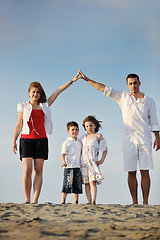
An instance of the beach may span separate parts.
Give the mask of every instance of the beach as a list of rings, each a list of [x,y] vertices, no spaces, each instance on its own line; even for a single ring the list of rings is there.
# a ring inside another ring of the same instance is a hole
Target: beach
[[[47,202],[43,204],[27,204],[5,203],[0,203],[0,239],[15,239],[19,240],[26,239],[47,239],[45,240],[54,239],[74,239],[78,240],[87,239],[106,239],[110,240],[121,239],[160,239],[160,205],[133,205],[105,204],[90,205],[86,204],[55,204]]]

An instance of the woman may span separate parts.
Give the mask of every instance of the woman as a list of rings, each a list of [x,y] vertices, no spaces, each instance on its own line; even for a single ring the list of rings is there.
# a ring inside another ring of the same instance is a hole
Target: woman
[[[43,168],[44,160],[48,160],[48,141],[46,133],[51,134],[52,132],[52,124],[50,108],[49,108],[53,103],[61,92],[68,88],[71,84],[80,78],[78,73],[74,78],[60,87],[46,100],[46,96],[44,91],[40,83],[36,82],[32,82],[29,87],[28,92],[30,99],[30,101],[26,103],[19,103],[17,107],[18,113],[18,119],[15,130],[12,143],[12,150],[16,155],[17,147],[16,141],[22,129],[20,141],[20,159],[22,160],[23,168],[23,186],[25,197],[25,204],[30,203],[31,190],[32,184],[32,178],[33,162],[34,164],[34,171],[33,194],[33,203],[38,203],[38,199],[40,194],[42,183],[43,172]]]

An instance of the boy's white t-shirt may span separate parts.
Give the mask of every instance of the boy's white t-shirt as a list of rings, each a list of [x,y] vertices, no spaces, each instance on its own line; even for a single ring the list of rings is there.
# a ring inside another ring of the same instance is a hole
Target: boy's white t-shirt
[[[61,154],[66,154],[66,158],[67,166],[64,168],[80,168],[81,162],[81,152],[82,146],[80,141],[77,137],[77,140],[73,139],[75,138],[69,137],[68,137],[66,141],[62,144],[62,147]]]

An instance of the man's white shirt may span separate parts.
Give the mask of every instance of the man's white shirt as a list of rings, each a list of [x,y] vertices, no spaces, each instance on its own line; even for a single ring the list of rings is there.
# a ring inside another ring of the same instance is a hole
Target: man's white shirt
[[[117,91],[110,87],[106,86],[104,90],[104,96],[108,96],[120,106],[122,113],[124,125],[124,141],[128,142],[129,141],[133,142],[136,144],[151,144],[151,131],[160,131],[160,125],[159,127],[156,111],[155,103],[152,98],[148,97],[149,96],[144,96],[144,98],[138,98],[136,101],[135,97],[126,91],[122,92]]]

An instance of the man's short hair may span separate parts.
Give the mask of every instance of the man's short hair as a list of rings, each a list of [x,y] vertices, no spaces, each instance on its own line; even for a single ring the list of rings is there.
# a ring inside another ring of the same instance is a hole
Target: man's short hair
[[[126,83],[128,79],[129,78],[137,78],[138,80],[138,82],[139,80],[140,82],[139,77],[137,74],[131,73],[132,74],[128,74],[128,76],[126,78]]]
[[[67,130],[71,129],[70,128],[70,127],[75,126],[79,129],[78,123],[74,121],[71,121],[67,123]]]

